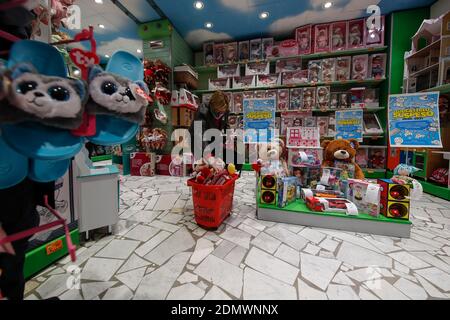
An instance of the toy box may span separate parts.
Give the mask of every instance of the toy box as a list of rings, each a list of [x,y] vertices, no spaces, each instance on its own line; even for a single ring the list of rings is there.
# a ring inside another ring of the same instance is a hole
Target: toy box
[[[351,108],[351,93],[344,92],[339,94],[339,108],[342,109],[346,109]]]
[[[326,110],[329,108],[330,100],[330,87],[324,86],[319,86],[321,87],[317,87],[317,104],[319,109],[322,110]]]
[[[266,62],[252,62],[254,63],[250,63],[246,64],[245,73],[246,76],[258,75],[261,74],[266,75],[270,74],[270,63]]]
[[[279,89],[277,92],[277,111],[285,111],[289,109],[289,89]]]
[[[239,60],[242,61],[248,61],[250,57],[250,42],[248,41],[243,41],[239,42]]]
[[[303,55],[307,55],[312,53],[312,26],[310,25],[306,25],[308,26],[303,26],[296,29],[296,40],[298,44],[298,48],[299,54]]]
[[[278,192],[278,207],[283,208],[292,203],[295,202],[296,198],[297,190],[297,179],[294,177],[279,177],[277,182],[278,184],[277,190]]]
[[[334,58],[331,58],[327,59],[323,59],[322,62],[322,81],[325,82],[331,82],[335,81],[336,72],[335,68],[335,64],[336,60]]]
[[[267,58],[267,54],[268,50],[270,53],[269,49],[273,47],[274,43],[274,39],[272,38],[263,38],[262,41],[262,59],[264,60]]]
[[[308,82],[308,70],[298,70],[300,71],[288,72],[284,72],[280,75],[282,75],[282,81],[283,85],[294,85]]]
[[[316,128],[317,126],[317,117],[313,116],[305,116],[303,119],[302,123],[303,127],[311,127]]]
[[[364,100],[364,95],[366,88],[362,87],[363,88],[352,88],[350,89],[351,99],[351,108],[363,108],[365,107]]]
[[[277,177],[273,175],[262,175],[260,178],[259,182],[260,196],[260,203],[265,204],[272,205],[276,205],[277,203],[277,194],[278,184]]]
[[[316,53],[325,52],[329,52],[331,47],[330,44],[330,24],[320,24],[314,26],[314,52]]]
[[[341,22],[336,22],[331,24],[331,50],[334,51],[346,50],[347,46],[346,41],[347,43],[347,23],[348,22],[345,21]]]
[[[348,162],[342,161],[335,161],[334,165],[335,167],[336,168],[341,170],[340,177],[343,180],[347,180],[350,178],[354,178],[355,174],[355,168],[354,164]]]
[[[335,77],[336,81],[343,81],[350,80],[351,76],[351,57],[337,57],[336,60],[335,68],[336,72],[336,76]]]
[[[156,157],[155,153],[135,152],[137,153],[131,153],[130,156],[131,176],[155,176],[155,171]]]
[[[233,112],[236,113],[242,113],[243,111],[243,98],[244,100],[243,93],[241,92],[234,92],[233,95]]]
[[[285,59],[277,60],[276,65],[276,73],[289,72],[293,72],[302,70],[302,59],[300,58],[292,58],[288,59]]]
[[[316,105],[316,88],[314,87],[307,87],[303,89],[303,109],[308,110],[312,110]]]
[[[312,211],[321,212],[333,212],[344,213],[347,215],[355,216],[359,213],[357,208],[355,204],[348,200],[343,198],[327,198],[311,197],[307,197],[306,202],[307,207]]]
[[[409,198],[411,193],[411,187],[408,185],[400,185],[395,183],[388,179],[381,179],[377,181],[381,188],[381,208],[380,210],[383,215],[389,218],[407,220],[409,220],[410,212],[410,202]]]
[[[308,188],[315,189],[318,184],[320,180],[321,174],[321,167],[319,166],[313,166],[309,167],[293,167],[292,171],[292,175],[297,178],[297,185],[303,188]]]
[[[340,188],[340,183],[341,179],[342,171],[340,168],[336,168],[324,167],[321,172],[321,177],[319,183],[324,188],[330,190],[339,190]]]
[[[214,42],[206,42],[208,43],[204,43],[203,48],[204,60],[204,64],[206,65],[210,65],[215,63],[214,48],[215,47]]]
[[[292,88],[294,89],[290,89],[290,97],[289,110],[299,110],[302,108],[303,102],[302,104],[303,93],[303,89],[301,88]]]
[[[377,18],[375,17],[368,17],[365,26],[366,24],[365,33],[365,43],[367,47],[383,46],[384,44],[385,30],[385,17],[381,16],[379,20],[380,24],[377,28],[376,24]]]
[[[310,117],[312,116],[312,112],[298,111],[294,112],[290,111],[292,112],[283,112],[281,115],[282,120],[281,125],[281,130],[280,135],[285,136],[287,132],[287,128],[290,127],[301,127],[303,124],[303,119],[306,117]]]
[[[368,167],[372,169],[385,169],[386,167],[386,147],[372,147],[368,149]]]
[[[355,158],[355,162],[363,169],[364,169],[368,168],[369,164],[368,153],[368,148],[370,147],[360,146],[361,147],[357,150]]]
[[[231,129],[240,129],[242,128],[241,123],[242,125],[242,116],[236,115],[234,114],[229,116],[228,120],[230,128]]]
[[[377,88],[366,88],[366,89],[364,92],[364,104],[366,108],[377,108],[380,106],[379,101],[379,89]]]
[[[309,71],[308,77],[310,82],[321,82],[322,80],[322,61],[320,60],[310,60],[308,64],[308,73]]]
[[[179,91],[177,90],[172,90],[171,99],[170,105],[173,106],[178,106],[180,104],[179,99]]]
[[[315,126],[308,126],[303,125],[302,127],[293,127],[287,128],[286,139],[286,144],[287,148],[320,148],[320,140],[319,129]]]
[[[195,115],[196,111],[191,108],[183,107],[172,107],[172,125],[175,126],[190,127],[195,118]]]
[[[336,135],[336,120],[334,115],[330,115],[329,119],[328,132],[328,137],[335,137]]]
[[[305,149],[299,148],[289,148],[288,153],[288,167],[309,167],[313,166],[316,167],[321,165],[323,158],[323,152],[322,148],[309,148]]]
[[[350,179],[348,180],[349,186],[349,193],[347,198],[354,203],[360,212],[368,214],[375,217],[378,217],[380,213],[381,189],[381,185],[372,183],[362,180]]]
[[[332,110],[338,109],[339,105],[339,93],[335,92],[331,92],[330,95],[330,102],[329,109]]]
[[[254,40],[250,40],[250,61],[259,60],[262,58],[262,44],[261,39],[252,39]]]
[[[226,43],[225,46],[225,63],[230,63],[237,62],[238,60],[238,46],[237,42],[232,42],[230,43]]]
[[[233,80],[233,89],[237,89],[241,88],[245,89],[246,88],[255,87],[256,83],[255,76],[245,76],[243,77],[234,77]]]
[[[348,49],[361,48],[365,46],[364,36],[365,34],[365,19],[355,19],[357,20],[352,20],[348,22],[348,34],[347,47]]]
[[[377,79],[377,80],[385,78],[386,74],[386,54],[371,54],[369,58],[369,78],[373,79]]]
[[[299,54],[299,49],[297,41],[294,39],[289,39],[287,40],[281,41],[278,45],[279,55],[282,57],[286,57],[295,56]]]
[[[217,77],[218,79],[235,77],[239,77],[240,75],[240,67],[238,64],[235,64],[231,65],[217,66]]]
[[[225,62],[225,45],[222,43],[218,44],[215,44],[214,47],[214,58],[215,64],[224,64]]]
[[[256,98],[256,91],[244,91],[243,94],[244,100],[247,99],[251,99]]]
[[[379,135],[384,133],[380,122],[377,115],[373,113],[364,113],[364,118],[363,116],[364,124],[364,134],[369,135]]]
[[[317,123],[319,130],[320,136],[326,136],[328,135],[329,117],[317,117]]]
[[[363,80],[367,79],[368,75],[368,55],[366,54],[364,55],[359,55],[353,56],[352,63],[352,79],[355,80]]]
[[[264,95],[264,98],[275,98],[276,101],[277,97],[277,90],[273,89],[269,89],[271,90],[267,90],[263,91]]]
[[[192,93],[189,91],[183,88],[181,88],[178,93],[178,106],[187,106],[196,109],[197,107],[196,102]]]
[[[260,74],[258,75],[257,76],[257,82],[256,86],[259,87],[265,87],[272,86],[276,86],[281,84],[281,78],[280,74],[274,74],[264,75]]]
[[[226,79],[209,79],[209,90],[223,90],[230,89],[230,79],[228,78],[224,78]]]

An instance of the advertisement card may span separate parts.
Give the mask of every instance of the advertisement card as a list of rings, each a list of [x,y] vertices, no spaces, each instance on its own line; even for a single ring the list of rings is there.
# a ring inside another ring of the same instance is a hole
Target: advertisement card
[[[350,110],[346,111],[336,111],[336,139],[355,139],[361,142],[363,141],[363,130],[364,132],[363,123],[363,110]]]
[[[266,143],[272,141],[274,137],[276,110],[276,98],[270,98],[266,99],[244,99],[244,108],[243,112],[244,126],[244,142],[249,144],[254,143]]]

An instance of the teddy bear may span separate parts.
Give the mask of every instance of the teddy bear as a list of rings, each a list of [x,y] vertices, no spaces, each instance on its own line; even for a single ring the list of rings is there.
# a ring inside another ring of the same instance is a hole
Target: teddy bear
[[[276,139],[274,142],[262,143],[258,145],[259,149],[259,158],[257,163],[259,168],[258,170],[261,175],[267,175],[288,176],[289,172],[286,159],[286,153],[287,153],[284,141],[280,139]]]
[[[322,165],[324,167],[342,167],[342,164],[354,167],[354,179],[364,179],[364,174],[360,166],[355,162],[355,158],[357,151],[359,148],[359,142],[355,139],[346,140],[342,139],[337,140],[332,141],[328,140],[323,141],[322,146],[324,150],[324,159]]]

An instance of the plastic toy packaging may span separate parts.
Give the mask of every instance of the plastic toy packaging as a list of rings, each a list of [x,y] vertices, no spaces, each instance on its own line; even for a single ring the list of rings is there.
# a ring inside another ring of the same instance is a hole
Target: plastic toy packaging
[[[347,41],[347,22],[336,22],[331,25],[331,49],[332,51],[336,51],[345,50],[347,47],[346,43]]]
[[[308,65],[309,77],[309,82],[321,82],[322,80],[322,61],[320,60],[311,60],[313,61],[309,61]]]
[[[214,62],[217,64],[224,64],[225,62],[225,46],[222,42],[221,44],[215,44],[214,47]]]
[[[335,110],[333,109],[338,109],[339,103],[339,93],[333,92],[331,93],[330,94],[330,102],[329,109]]]
[[[293,176],[297,178],[297,185],[304,188],[310,188],[314,189],[317,186],[321,176],[321,170],[320,166],[310,166],[312,167],[306,166],[308,167],[294,167],[293,170]]]
[[[280,75],[278,74],[272,74],[266,75],[260,74],[258,75],[257,76],[257,87],[263,87],[280,85]]]
[[[243,93],[241,92],[237,92],[233,93],[233,111],[236,113],[242,113],[243,111]]]
[[[277,110],[280,111],[284,111],[288,110],[289,106],[289,89],[279,89],[277,92]]]
[[[322,162],[322,149],[305,149],[289,148],[288,161],[288,165],[291,167],[303,167],[320,166]]]
[[[368,56],[366,53],[365,55],[361,55],[353,56],[352,67],[352,79],[355,80],[363,80],[367,79],[368,75]]]
[[[289,110],[298,110],[302,109],[303,102],[302,104],[303,96],[303,90],[300,88],[292,88],[294,89],[290,89],[290,99]]]
[[[248,41],[241,41],[243,42],[239,42],[239,61],[245,61],[249,60],[250,56],[250,42]]]
[[[364,96],[366,88],[353,88],[350,90],[351,94],[351,108],[363,108],[365,107],[364,100]]]
[[[319,183],[321,185],[330,190],[339,190],[341,177],[342,173],[342,170],[338,168],[324,167],[326,168],[322,168],[321,177]]]
[[[333,58],[329,58],[331,59],[323,59],[322,62],[322,81],[325,82],[331,82],[335,81],[335,74],[336,76],[335,68],[335,64],[336,60]]]
[[[336,81],[343,81],[350,80],[351,74],[351,57],[340,57],[336,58],[336,64],[335,68],[336,72],[336,78],[335,76]]]
[[[348,22],[348,35],[347,48],[350,49],[356,48],[360,48],[365,46],[364,37],[365,23],[365,19],[356,19],[358,20],[353,20]]]
[[[283,208],[292,203],[295,202],[297,193],[296,188],[297,190],[297,178],[295,177],[279,177],[277,181],[278,199],[278,207]]]
[[[348,199],[352,201],[357,207],[360,212],[366,213],[374,217],[378,217],[380,213],[381,189],[380,185],[361,180],[349,179],[349,192]]]
[[[262,59],[266,59],[267,57],[267,52],[273,47],[274,43],[274,39],[272,38],[263,38],[262,41]]]
[[[364,103],[366,108],[375,108],[379,107],[379,89],[377,88],[366,88],[366,89],[364,93]]]
[[[372,54],[374,55],[370,55],[369,60],[369,77],[372,79],[377,79],[377,80],[385,78],[386,66],[386,54]]]
[[[233,42],[225,44],[225,63],[232,63],[238,61],[238,49],[237,42]]]
[[[315,29],[314,34],[315,38],[314,45],[314,52],[316,53],[325,52],[329,52],[330,50],[330,24],[323,24],[319,25],[315,25]]]
[[[365,148],[361,146],[360,147],[357,151],[355,158],[355,162],[362,168],[368,168],[368,160],[369,162],[368,155],[368,148]]]
[[[231,65],[217,66],[217,77],[218,79],[234,77],[239,77],[240,75],[240,68],[238,64],[235,64]]]
[[[296,29],[296,40],[298,44],[299,48],[299,54],[304,55],[311,54],[312,52],[312,28],[311,24],[306,26],[300,27]]]
[[[321,110],[326,110],[329,108],[330,100],[330,87],[322,86],[324,87],[318,87],[317,90],[317,98],[318,108]]]
[[[206,42],[208,43],[204,43],[203,48],[204,60],[204,64],[206,65],[210,65],[215,63],[214,50],[214,42]]]
[[[307,87],[303,89],[303,109],[308,110],[312,110],[316,105],[316,88],[312,87]]]
[[[264,98],[275,98],[276,101],[277,95],[277,90],[267,90],[265,91],[264,92]]]
[[[282,81],[283,85],[294,85],[308,82],[308,70],[298,70],[300,71],[288,72],[283,72],[282,75]]]
[[[384,44],[385,21],[385,17],[381,16],[379,21],[380,23],[377,27],[377,18],[375,17],[367,17],[365,40],[367,46],[373,47],[374,46],[383,46]],[[368,25],[369,26],[370,24],[370,28],[367,28]]]
[[[339,108],[342,109],[347,109],[351,107],[351,94],[344,92],[346,93],[340,93],[339,96]]]
[[[290,58],[292,59],[287,59],[277,60],[276,65],[276,73],[288,72],[292,72],[302,70],[302,62],[301,58]]]
[[[262,43],[261,39],[252,39],[254,40],[250,40],[250,60],[254,61],[255,60],[260,60],[262,57]]]

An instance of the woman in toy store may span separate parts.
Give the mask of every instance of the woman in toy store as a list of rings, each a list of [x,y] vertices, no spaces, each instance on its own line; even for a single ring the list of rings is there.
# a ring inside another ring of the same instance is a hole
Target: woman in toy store
[[[220,131],[224,134],[230,128],[228,119],[230,110],[228,97],[221,91],[216,91],[212,96],[208,105],[202,105],[197,113],[196,117],[189,130],[191,137],[192,150],[194,150],[194,141],[202,141],[202,154],[208,145],[215,140],[207,141],[203,141],[203,138],[206,131],[210,129],[216,129]],[[236,143],[234,143],[234,161],[237,171],[241,172],[242,165],[239,160]],[[225,159],[227,152],[227,144],[225,136],[222,142],[223,150],[223,156]],[[202,130],[196,135],[194,130],[196,122],[201,122],[202,126]],[[233,141],[236,142],[236,137]],[[213,156],[215,155],[213,151]]]

